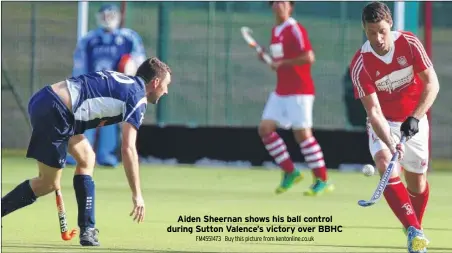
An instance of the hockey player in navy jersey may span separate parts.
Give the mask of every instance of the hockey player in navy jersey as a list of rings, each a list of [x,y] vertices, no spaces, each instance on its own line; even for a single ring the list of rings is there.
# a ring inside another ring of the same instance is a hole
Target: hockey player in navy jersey
[[[116,5],[106,4],[101,7],[96,16],[99,27],[91,31],[78,42],[74,54],[74,62],[73,77],[91,72],[103,70],[111,70],[121,72],[130,75],[135,74],[136,68],[145,60],[145,53],[141,37],[133,30],[126,28],[119,28],[121,17],[121,13]],[[95,129],[90,129],[85,132],[85,136],[94,148],[96,155],[96,161],[99,165],[116,167],[120,162],[116,154],[117,146],[119,142],[119,127],[116,125],[110,125]],[[68,164],[75,164],[75,159],[68,154],[67,161]],[[124,67],[128,61],[128,68]]]
[[[140,65],[135,76],[130,76],[117,72],[104,70],[74,77],[46,86],[34,94],[31,98],[28,105],[28,111],[32,128],[32,133],[26,156],[37,160],[39,172],[37,177],[25,180],[1,199],[1,213],[2,217],[35,202],[39,198],[59,189],[62,172],[65,165],[65,160],[68,152],[74,157],[77,163],[73,179],[78,207],[78,225],[80,229],[80,244],[84,246],[99,246],[98,231],[95,227],[95,185],[92,177],[95,164],[95,154],[90,144],[83,134],[87,130],[122,122],[122,132],[123,138],[121,150],[125,172],[132,193],[133,207],[131,215],[138,222],[142,222],[145,215],[145,206],[140,185],[139,168],[139,163],[136,145],[137,132],[142,123],[148,102],[156,104],[160,97],[168,92],[168,86],[171,81],[171,69],[157,58],[149,58]],[[89,200],[91,208],[86,208]]]

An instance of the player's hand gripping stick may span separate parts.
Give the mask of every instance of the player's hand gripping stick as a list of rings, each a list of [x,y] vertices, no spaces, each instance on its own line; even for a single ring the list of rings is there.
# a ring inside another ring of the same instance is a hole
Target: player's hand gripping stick
[[[358,204],[363,207],[367,207],[372,205],[376,203],[381,197],[384,191],[388,184],[391,175],[393,170],[395,167],[399,157],[399,152],[395,152],[389,164],[381,178],[377,187],[373,195],[369,201],[364,200],[360,200],[359,199]],[[406,136],[402,135],[400,143],[401,144],[403,145],[406,141]]]
[[[66,213],[65,209],[62,195],[61,190],[57,190],[55,191],[56,197],[56,201],[58,213],[59,223],[60,226],[61,238],[65,241],[71,240],[77,234],[77,230],[73,228],[70,232],[68,229],[67,221],[66,217]]]
[[[241,27],[241,30],[242,36],[249,46],[253,48],[260,54],[262,54],[262,57],[265,62],[269,65],[271,65],[273,61],[272,59],[268,54],[264,52],[262,48],[255,40],[251,35],[252,34],[252,30],[250,28],[243,26],[245,27]]]

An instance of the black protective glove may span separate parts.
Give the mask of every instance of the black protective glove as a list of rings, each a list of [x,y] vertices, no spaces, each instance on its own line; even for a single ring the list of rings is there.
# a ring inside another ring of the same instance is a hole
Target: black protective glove
[[[414,136],[415,134],[419,132],[419,126],[418,128],[419,120],[411,116],[410,115],[402,124],[400,130],[402,134],[402,135],[406,136],[407,140]]]

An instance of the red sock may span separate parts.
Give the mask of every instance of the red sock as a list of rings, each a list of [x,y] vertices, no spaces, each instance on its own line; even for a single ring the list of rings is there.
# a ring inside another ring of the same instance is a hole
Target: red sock
[[[423,193],[415,193],[407,189],[415,212],[419,223],[421,226],[423,217],[428,202],[429,196],[429,185],[427,181],[426,188]]]
[[[289,154],[287,150],[286,144],[284,142],[276,132],[272,132],[269,136],[262,138],[263,144],[264,142],[265,147],[274,160],[280,167],[283,171],[290,173],[294,171],[294,166]]]
[[[410,226],[420,229],[420,225],[417,218],[412,206],[407,190],[401,181],[399,177],[389,179],[388,185],[384,191],[384,196],[388,204],[394,213],[406,229]]]
[[[304,155],[305,161],[310,169],[312,169],[312,172],[315,178],[319,178],[323,181],[327,181],[327,171],[324,160],[322,151],[320,146],[315,138],[316,137],[311,137],[301,143],[300,142],[301,153]]]

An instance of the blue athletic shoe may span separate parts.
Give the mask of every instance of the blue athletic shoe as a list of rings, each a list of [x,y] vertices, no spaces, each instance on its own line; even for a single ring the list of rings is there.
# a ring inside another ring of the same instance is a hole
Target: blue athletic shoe
[[[408,251],[410,253],[423,253],[427,252],[427,251],[426,247],[429,243],[428,239],[425,236],[422,230],[416,229],[415,227],[411,226],[407,228],[407,235],[408,243],[407,241]]]

